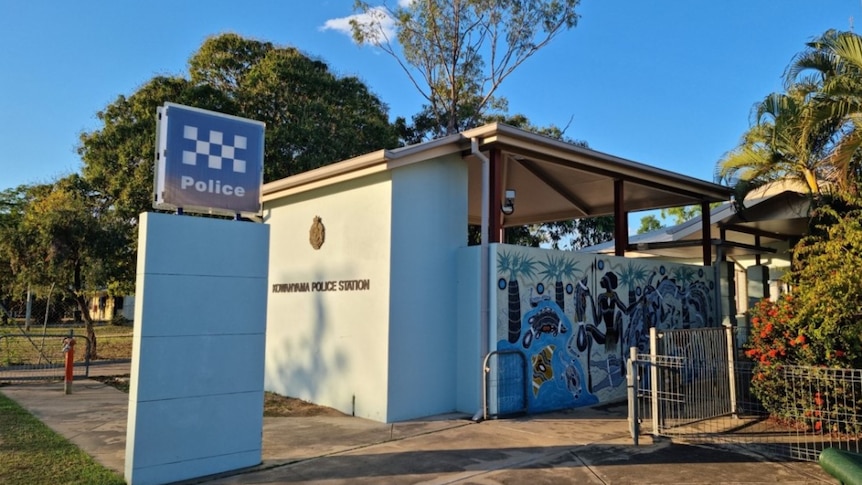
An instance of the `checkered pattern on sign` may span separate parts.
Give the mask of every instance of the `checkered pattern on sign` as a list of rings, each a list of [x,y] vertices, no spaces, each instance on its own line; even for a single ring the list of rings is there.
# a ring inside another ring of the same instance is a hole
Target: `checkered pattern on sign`
[[[233,139],[231,143],[226,142],[224,133],[210,129],[208,137],[199,138],[200,134],[198,128],[190,125],[184,125],[183,135],[185,139],[195,141],[195,151],[184,150],[182,160],[185,165],[197,165],[199,161],[207,164],[208,168],[221,170],[224,164],[230,165],[233,172],[240,173],[246,173],[246,161],[236,158],[236,150],[245,150],[247,146],[247,138],[239,135],[227,135]]]

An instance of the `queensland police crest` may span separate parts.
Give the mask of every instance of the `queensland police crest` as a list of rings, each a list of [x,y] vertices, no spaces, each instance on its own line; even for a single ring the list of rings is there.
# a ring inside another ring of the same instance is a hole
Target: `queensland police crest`
[[[309,232],[309,240],[312,247],[316,250],[320,249],[325,241],[325,227],[322,222],[322,220],[319,216],[315,216]]]

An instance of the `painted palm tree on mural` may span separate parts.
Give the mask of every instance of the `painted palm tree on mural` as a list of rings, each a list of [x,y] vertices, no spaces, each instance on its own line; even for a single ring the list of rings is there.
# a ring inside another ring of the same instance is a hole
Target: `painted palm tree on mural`
[[[637,289],[641,287],[646,283],[650,273],[645,265],[636,264],[632,262],[624,266],[618,271],[619,281],[621,285],[625,285],[628,289],[628,304],[630,308],[637,299]]]
[[[538,264],[543,268],[540,274],[544,276],[546,280],[554,282],[555,300],[561,311],[565,311],[565,286],[564,281],[570,281],[574,280],[577,265],[577,261],[573,261],[571,258],[560,255],[549,254],[544,262],[540,261]]]
[[[521,309],[520,290],[518,280],[519,277],[533,277],[535,274],[535,262],[526,255],[511,251],[502,251],[498,253],[498,272],[508,274],[508,280],[506,284],[508,291],[508,341],[513,344],[519,340],[521,332],[521,322],[522,314]]]

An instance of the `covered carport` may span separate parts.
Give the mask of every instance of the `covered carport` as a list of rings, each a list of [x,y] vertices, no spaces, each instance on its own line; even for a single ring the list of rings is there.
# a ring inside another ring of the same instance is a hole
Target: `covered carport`
[[[628,213],[681,206],[698,205],[703,209],[702,228],[710,228],[709,204],[729,200],[731,195],[729,188],[525,131],[501,124],[492,124],[464,132],[462,144],[472,140],[471,151],[464,154],[469,160],[478,159],[484,162],[469,164],[469,222],[478,225],[482,223],[483,194],[487,196],[487,218],[489,242],[503,242],[502,229],[507,227],[600,216],[614,215],[615,255],[624,256],[628,249]],[[712,242],[709,237],[702,239],[701,253],[704,266],[712,262]],[[506,191],[514,191],[513,211],[509,214],[501,210],[506,203]]]

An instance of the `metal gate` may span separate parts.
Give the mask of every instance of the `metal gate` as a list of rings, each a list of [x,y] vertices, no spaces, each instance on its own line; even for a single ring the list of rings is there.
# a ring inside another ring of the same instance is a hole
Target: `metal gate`
[[[527,361],[525,355],[520,350],[505,350],[501,351],[493,351],[485,357],[483,367],[483,407],[484,419],[491,417],[506,417],[526,413],[528,409],[527,384]]]
[[[65,358],[63,342],[63,338],[72,337],[76,340],[74,375],[76,378],[85,377],[89,375],[89,363],[90,346],[89,341],[85,335],[78,335],[70,333],[46,333],[42,334],[26,333],[6,334],[0,335],[0,384],[24,381],[45,380],[62,380],[64,376],[64,362]]]
[[[650,355],[633,355],[635,367],[630,374],[637,378],[637,412],[641,423],[648,415],[651,432],[656,435],[670,435],[677,429],[683,429],[703,420],[734,413],[736,406],[732,348],[728,344],[733,341],[730,327],[658,331],[653,327],[650,332]]]

